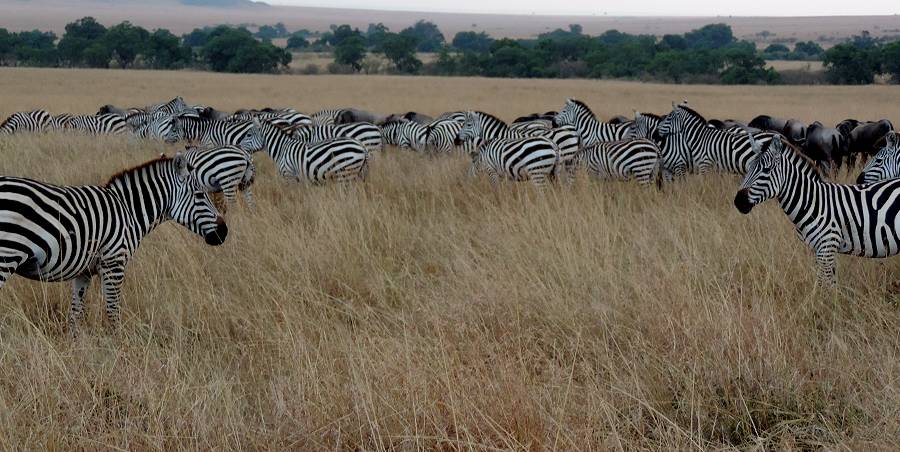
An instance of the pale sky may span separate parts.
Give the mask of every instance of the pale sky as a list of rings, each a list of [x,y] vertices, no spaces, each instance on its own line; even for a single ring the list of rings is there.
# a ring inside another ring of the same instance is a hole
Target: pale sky
[[[833,15],[888,15],[900,13],[900,0],[879,0],[849,1],[821,0],[817,1],[801,0],[729,0],[708,1],[698,0],[634,0],[626,1],[566,0],[556,1],[538,0],[319,0],[264,0],[270,4],[326,7],[441,12],[498,13],[576,15],[603,15],[620,16],[627,15],[650,16],[814,16]]]

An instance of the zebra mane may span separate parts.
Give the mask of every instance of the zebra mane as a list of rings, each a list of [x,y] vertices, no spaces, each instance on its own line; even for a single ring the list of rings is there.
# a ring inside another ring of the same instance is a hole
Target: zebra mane
[[[9,116],[1,122],[0,123],[0,128],[2,128],[7,125],[7,123],[15,116],[15,112],[14,114]]]
[[[111,186],[115,182],[123,177],[138,171],[160,163],[171,161],[173,158],[163,155],[157,158],[140,164],[133,167],[122,170],[112,175],[105,185],[107,187]]]
[[[582,101],[575,99],[571,99],[571,97],[568,101],[585,110],[589,113],[596,118],[596,116],[594,113],[587,104]]]
[[[803,152],[796,146],[784,140],[781,140],[787,151],[793,153],[793,157],[795,157],[800,164],[802,170],[808,170],[808,173],[814,176],[817,181],[825,181],[826,178],[823,172],[816,164],[814,160],[803,154]],[[765,152],[778,137],[777,136],[767,143],[766,148],[762,151]]]
[[[496,122],[501,124],[505,127],[508,128],[508,124],[504,121],[493,115],[482,111],[473,111],[473,113],[480,115],[490,121]]]
[[[685,111],[690,115],[696,119],[701,120],[704,124],[708,124],[708,121],[700,114],[698,112],[687,106],[682,104],[677,107]]]
[[[640,112],[641,116],[648,117],[652,119],[658,120],[662,120],[662,116],[657,114],[652,113],[648,113]]]

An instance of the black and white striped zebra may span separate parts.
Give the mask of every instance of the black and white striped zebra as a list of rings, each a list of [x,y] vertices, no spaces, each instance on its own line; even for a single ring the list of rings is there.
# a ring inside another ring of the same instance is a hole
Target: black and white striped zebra
[[[151,113],[162,112],[171,115],[178,115],[190,109],[185,102],[182,97],[178,96],[173,99],[164,103],[152,105],[144,108],[144,112]]]
[[[316,184],[333,181],[338,182],[346,182],[354,180],[364,180],[368,174],[369,152],[365,145],[353,138],[337,137],[314,143],[299,140],[273,125],[262,123],[261,128],[264,145],[262,149],[272,157],[282,176]]]
[[[230,120],[249,121],[256,118],[262,121],[268,122],[284,129],[292,129],[300,127],[312,126],[313,122],[311,117],[291,109],[283,110],[253,110],[236,113],[231,116]]]
[[[630,137],[632,122],[613,124],[599,121],[587,105],[579,100],[567,99],[563,108],[555,117],[553,122],[557,125],[567,125],[574,126],[581,135],[583,147],[592,147],[600,142],[621,140]]]
[[[156,118],[134,129],[133,134],[136,138],[145,139],[161,140],[169,143],[173,143],[179,141],[179,133],[176,125],[177,119],[175,116],[171,116],[164,114],[159,114]]]
[[[601,179],[635,180],[644,186],[656,182],[659,187],[662,183],[661,166],[658,147],[654,141],[646,139],[631,139],[611,142],[602,142],[593,147],[584,149],[579,156],[579,161],[587,170],[589,174]]]
[[[427,127],[414,121],[404,120],[395,120],[386,123],[380,126],[383,139],[385,143],[397,146],[403,149],[410,149],[421,152],[425,150],[428,131]]]
[[[342,124],[307,127],[301,127],[293,130],[293,135],[296,139],[313,144],[326,140],[341,137],[353,138],[366,146],[369,152],[371,153],[383,150],[384,145],[381,131],[379,127],[371,123],[359,122],[357,123]]]
[[[776,198],[786,214],[794,224],[801,240],[814,251],[818,267],[818,280],[831,286],[835,281],[835,258],[837,253],[868,257],[888,257],[900,253],[900,190],[900,179],[893,179],[872,184],[858,185],[828,183],[813,162],[779,135],[764,148],[755,145],[754,156],[734,200],[735,207],[743,214],[749,213],[753,207],[769,199]]]
[[[251,153],[257,152],[263,148],[263,141],[260,122],[255,119],[251,121],[219,121],[188,117],[179,117],[175,124],[179,139],[198,144],[202,147],[208,147],[232,145],[238,146]]]
[[[564,125],[551,129],[545,129],[541,128],[529,130],[519,131],[509,128],[505,122],[494,116],[483,112],[471,111],[466,113],[466,119],[458,135],[458,142],[476,141],[477,142],[497,138],[519,138],[525,136],[543,136],[554,142],[559,153],[559,162],[560,168],[564,169],[567,176],[570,180],[574,175],[576,157],[583,147],[579,132],[572,126]]]
[[[488,174],[492,184],[497,184],[501,178],[516,181],[524,181],[529,180],[539,188],[544,188],[558,172],[560,161],[556,144],[548,138],[542,137],[519,137],[517,138],[494,138],[482,141],[478,151],[472,154],[472,164],[469,172],[473,175],[483,171]]]
[[[674,175],[679,176],[695,170],[702,174],[711,171],[718,171],[745,174],[749,163],[753,156],[750,134],[738,135],[709,127],[704,117],[686,105],[682,104],[673,106],[673,110],[659,123],[658,132],[663,141],[661,148],[664,167]],[[764,145],[770,141],[776,134],[767,132],[754,133],[752,138]]]
[[[120,116],[115,114],[104,114],[102,115],[75,115],[70,117],[67,121],[62,124],[63,130],[71,130],[92,135],[126,135],[130,130],[124,119]]]
[[[349,110],[345,108],[338,109],[325,109],[317,111],[311,115],[312,125],[319,126],[339,124],[351,121],[352,114],[350,114]]]
[[[456,138],[465,120],[465,113],[459,112],[454,113],[446,113],[433,121],[426,127],[426,147],[430,152],[441,153],[448,153],[455,150],[468,154],[477,151],[477,145],[473,142],[458,142]]]
[[[238,191],[242,192],[248,206],[253,208],[254,204],[251,187],[255,180],[256,169],[250,153],[237,146],[226,145],[207,149],[201,148],[188,148],[185,153],[181,154],[192,168],[192,172],[200,187],[207,192],[221,192],[227,204],[236,204]]]
[[[885,137],[885,147],[878,151],[873,158],[869,160],[857,179],[858,184],[872,183],[890,179],[900,178],[900,134],[897,132],[890,132]]]
[[[15,112],[0,124],[0,135],[20,133],[26,132],[30,133],[43,132],[49,130],[52,126],[52,117],[49,112],[42,110],[34,110],[26,112]]]
[[[73,280],[73,294],[69,316],[70,330],[74,334],[83,312],[83,298],[94,275],[100,275],[106,304],[106,314],[113,323],[118,323],[121,291],[126,266],[144,237],[158,225],[169,220],[174,220],[204,238],[208,245],[221,245],[227,236],[227,226],[206,193],[199,190],[185,159],[160,158],[115,175],[105,186],[58,186],[23,178],[0,177],[0,288],[14,273],[35,280],[54,282]]]
[[[157,119],[165,117],[170,117],[174,116],[164,112],[155,112],[151,113],[141,112],[135,112],[137,113],[132,113],[124,117],[126,123],[133,131],[138,129]]]
[[[65,125],[73,118],[73,115],[68,113],[63,113],[52,116],[50,126],[51,130],[57,131],[61,131],[65,129]]]

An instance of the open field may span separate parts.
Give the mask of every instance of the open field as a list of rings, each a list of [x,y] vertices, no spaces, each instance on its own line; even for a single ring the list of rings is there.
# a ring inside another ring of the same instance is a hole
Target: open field
[[[468,180],[464,157],[429,158],[391,150],[375,159],[368,183],[347,187],[307,187],[278,179],[269,158],[259,155],[255,211],[239,206],[228,211],[230,234],[224,246],[213,249],[179,226],[163,225],[141,245],[125,281],[122,328],[112,333],[103,327],[99,289],[92,287],[82,336],[72,343],[63,329],[70,290],[67,284],[41,284],[14,277],[0,291],[0,434],[8,448],[46,448],[371,450],[460,449],[595,450],[836,447],[863,450],[896,450],[900,444],[900,259],[870,260],[841,256],[838,262],[839,289],[833,292],[815,288],[812,258],[777,205],[763,205],[743,217],[731,206],[738,180],[735,176],[692,177],[660,192],[627,184],[578,180],[575,185],[537,194],[529,185],[492,187],[484,180]],[[434,113],[467,107],[485,109],[508,119],[523,113],[560,108],[566,96],[580,97],[604,117],[637,109],[661,113],[683,98],[711,117],[749,118],[760,112],[833,123],[847,117],[900,119],[895,87],[837,87],[678,86],[615,82],[360,76],[236,76],[211,73],[0,69],[1,115],[40,106],[54,111],[93,112],[101,104],[142,105],[179,95],[219,107],[292,106],[302,110],[351,105],[385,112],[411,110]],[[70,184],[100,183],[115,171],[177,148],[110,138],[51,136],[0,139],[0,173]]]
[[[710,23],[726,23],[732,27],[737,37],[763,43],[814,40],[829,46],[866,29],[875,36],[900,35],[900,16],[766,17],[625,17],[607,16],[600,5],[595,16],[541,16],[524,10],[521,15],[487,14],[466,14],[277,6],[246,8],[206,8],[182,5],[175,0],[147,2],[135,0],[119,0],[112,2],[105,0],[0,0],[0,26],[14,30],[47,29],[63,33],[65,24],[88,14],[105,23],[116,23],[127,20],[147,28],[167,28],[176,33],[186,33],[197,27],[220,24],[272,24],[283,21],[290,30],[304,28],[316,31],[326,31],[331,24],[348,24],[365,30],[368,24],[382,22],[396,32],[420,19],[432,20],[440,27],[448,41],[459,31],[485,31],[496,37],[526,38],[574,23],[582,24],[585,33],[596,35],[612,29],[630,33],[662,35],[668,33],[683,33]],[[763,31],[770,32],[765,36],[758,36]]]

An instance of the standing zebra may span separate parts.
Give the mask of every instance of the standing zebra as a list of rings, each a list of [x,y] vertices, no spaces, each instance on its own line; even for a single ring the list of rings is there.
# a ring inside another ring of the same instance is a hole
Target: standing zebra
[[[315,184],[331,181],[344,182],[355,180],[364,180],[368,172],[369,152],[363,144],[353,138],[339,137],[315,143],[309,143],[295,139],[285,132],[271,124],[263,123],[261,127],[263,142],[263,150],[271,156],[283,177],[305,180]]]
[[[393,120],[382,125],[381,129],[384,142],[390,144],[397,146],[403,149],[412,149],[420,152],[425,150],[428,130],[426,126],[409,120]]]
[[[753,156],[750,134],[738,135],[709,127],[705,118],[685,104],[673,105],[673,109],[659,124],[658,131],[663,140],[661,148],[663,163],[666,169],[677,177],[695,169],[702,174],[713,170],[745,174],[749,163]],[[752,138],[764,144],[770,141],[776,134],[767,132],[753,134]]]
[[[177,118],[174,116],[169,116],[163,114],[154,119],[149,122],[137,127],[133,133],[135,137],[142,139],[154,139],[164,141],[168,143],[173,143],[179,141],[179,135],[176,126]]]
[[[16,112],[9,117],[0,124],[0,135],[7,134],[11,134],[23,132],[43,132],[51,128],[52,124],[52,117],[46,110],[35,110],[28,112]]]
[[[489,139],[482,143],[478,151],[472,154],[472,164],[469,172],[473,175],[483,171],[488,174],[492,184],[497,184],[500,178],[521,181],[529,180],[539,188],[544,188],[548,183],[550,178],[557,174],[559,166],[559,154],[555,143],[546,137],[525,137],[512,139],[498,138]]]
[[[478,150],[474,142],[457,142],[456,138],[465,120],[464,113],[461,118],[455,115],[437,119],[431,122],[426,128],[426,148],[432,152],[447,153],[455,149],[469,154]]]
[[[883,148],[871,159],[867,163],[857,180],[857,184],[872,183],[889,179],[900,178],[900,134],[897,132],[890,132],[885,136],[886,146]]]
[[[247,205],[253,208],[254,204],[251,187],[255,179],[256,169],[251,156],[248,152],[237,146],[227,145],[208,149],[196,148],[190,148],[182,155],[192,168],[193,175],[203,190],[207,192],[222,192],[227,204],[236,204],[237,192],[242,191]]]
[[[561,168],[565,169],[566,176],[571,180],[574,176],[575,160],[582,147],[582,142],[579,134],[575,127],[566,125],[551,129],[534,129],[522,132],[509,128],[505,122],[487,113],[475,111],[471,111],[466,114],[466,119],[458,135],[458,142],[463,142],[475,140],[481,141],[496,138],[520,138],[524,136],[543,136],[554,142],[559,156],[559,163]]]
[[[149,106],[143,109],[145,112],[150,113],[162,112],[171,115],[178,115],[190,109],[185,102],[182,97],[178,96],[173,99],[165,103]]]
[[[835,253],[869,257],[888,257],[900,253],[900,217],[896,214],[900,207],[900,180],[894,179],[867,185],[845,185],[826,182],[814,163],[793,146],[779,137],[772,140],[764,151],[757,144],[747,173],[734,199],[735,207],[743,214],[749,213],[754,206],[772,198],[777,198],[783,210],[794,224],[801,240],[815,252],[819,282],[829,286],[835,283]]]
[[[227,226],[205,193],[198,190],[187,163],[182,157],[173,159],[163,157],[117,174],[104,186],[56,186],[24,178],[0,177],[0,288],[13,273],[35,280],[55,282],[73,280],[73,293],[69,317],[70,332],[74,335],[83,311],[83,298],[94,275],[100,274],[106,304],[106,313],[111,323],[118,324],[121,287],[126,266],[144,237],[158,225],[168,220],[174,220],[204,238],[208,245],[221,245],[227,236]]]
[[[177,136],[181,139],[190,142],[199,143],[201,147],[207,147],[231,145],[236,145],[251,153],[261,150],[263,146],[263,139],[261,133],[261,124],[258,120],[229,122],[225,121],[208,120],[190,117],[179,117],[175,124]]]
[[[77,131],[92,135],[110,134],[115,135],[123,135],[128,133],[130,129],[124,119],[120,116],[116,114],[104,114],[102,115],[80,115],[72,116],[62,125],[63,129]]]
[[[627,180],[634,179],[643,185],[649,185],[655,181],[660,188],[662,183],[662,176],[660,170],[659,148],[652,140],[642,139],[634,139],[609,142],[602,142],[591,148],[587,148],[580,154],[579,159],[586,167],[589,174],[602,179],[618,179]]]
[[[587,105],[578,100],[568,98],[563,108],[555,117],[554,121],[556,125],[568,125],[573,126],[577,129],[581,136],[583,147],[592,147],[600,142],[621,140],[626,138],[631,134],[632,122],[613,124],[599,121]]]
[[[293,130],[293,134],[294,138],[304,142],[315,143],[334,138],[342,137],[353,138],[366,146],[370,153],[383,150],[383,140],[381,131],[378,126],[369,123],[361,122],[344,124],[307,127],[301,127]]]

